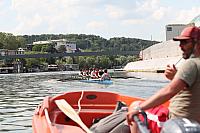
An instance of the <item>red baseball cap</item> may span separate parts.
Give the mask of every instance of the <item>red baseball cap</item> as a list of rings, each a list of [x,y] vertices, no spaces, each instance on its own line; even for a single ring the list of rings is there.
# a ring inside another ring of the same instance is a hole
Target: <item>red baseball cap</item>
[[[194,26],[190,26],[185,28],[184,28],[182,32],[181,31],[181,35],[178,36],[173,38],[174,41],[177,41],[191,39],[200,39],[200,28]]]

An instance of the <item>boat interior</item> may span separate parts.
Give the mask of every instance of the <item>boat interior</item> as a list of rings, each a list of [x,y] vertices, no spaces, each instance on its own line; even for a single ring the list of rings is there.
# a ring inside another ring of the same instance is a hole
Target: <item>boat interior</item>
[[[106,116],[110,115],[114,110],[115,109],[81,109],[81,110],[78,115],[79,115],[84,124],[88,127],[89,127],[94,123],[98,121],[100,119],[105,117]],[[80,126],[77,123],[72,120],[61,111],[62,110],[57,109],[55,110],[54,111],[49,113],[49,117],[51,122],[54,123],[58,124],[67,125]],[[113,105],[109,106],[112,107],[112,106]],[[78,110],[77,108],[76,111]]]
[[[36,108],[32,123],[34,132],[36,133],[43,132],[49,132],[47,133],[56,132],[75,132],[82,133],[86,132],[90,133],[90,132],[89,128],[95,123],[96,123],[103,118],[111,114],[122,107],[122,106],[118,104],[120,103],[124,106],[127,107],[134,101],[143,101],[144,99],[122,95],[120,95],[116,93],[109,92],[85,91],[81,91],[77,92],[70,92],[66,93],[53,97],[48,97],[44,98],[43,102]],[[165,102],[165,106],[168,106],[169,102]],[[60,102],[59,104],[57,103]]]
[[[107,92],[98,92],[98,93],[90,91],[88,92],[80,92],[66,93],[57,97],[49,98],[51,97],[46,97],[43,102],[42,108],[45,108],[49,111],[42,111],[45,115],[46,119],[49,119],[49,123],[65,125],[79,126],[77,123],[72,120],[67,116],[59,109],[55,103],[55,100],[63,99],[69,103],[75,111],[78,111],[78,114],[83,122],[87,127],[89,127],[96,122],[101,119],[109,115],[115,111],[118,105],[117,103],[120,101],[124,103],[128,106],[129,106],[132,101],[139,100],[139,98],[135,98],[131,97],[123,96],[113,93]]]

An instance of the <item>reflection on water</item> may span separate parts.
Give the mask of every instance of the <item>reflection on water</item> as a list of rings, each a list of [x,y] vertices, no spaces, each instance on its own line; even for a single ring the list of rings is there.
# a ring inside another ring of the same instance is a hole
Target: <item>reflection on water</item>
[[[0,75],[0,83],[1,81],[0,88],[0,132],[6,132],[13,133],[17,132],[24,133],[31,133],[32,129],[31,124],[33,112],[36,106],[42,101],[45,96],[52,96],[60,93],[72,91],[85,90],[109,91],[121,93],[127,95],[141,97],[145,98],[153,94],[155,91],[159,89],[167,83],[168,83],[162,74],[152,73],[125,73],[129,76],[136,77],[138,78],[133,78],[123,79],[119,78],[113,79],[113,85],[106,85],[90,83],[83,83],[76,80],[65,80],[65,82],[58,81],[60,79],[64,79],[70,75],[77,72],[48,72],[44,73],[34,73],[16,74],[12,74]]]

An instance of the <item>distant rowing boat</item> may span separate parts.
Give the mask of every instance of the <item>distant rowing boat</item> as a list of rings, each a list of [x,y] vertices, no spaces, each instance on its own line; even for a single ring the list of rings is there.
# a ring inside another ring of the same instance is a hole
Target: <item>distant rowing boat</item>
[[[77,74],[73,74],[75,75],[70,75],[69,77],[58,79],[57,81],[65,82],[75,80],[88,80],[86,79],[92,80],[96,80],[100,81],[97,79],[89,79],[89,77],[84,77]],[[131,78],[138,79],[142,79],[139,77],[132,76],[118,75],[112,75],[111,78],[116,79],[127,79]],[[95,81],[90,81],[92,82],[93,83],[97,81]],[[87,81],[85,82],[91,82],[89,81]]]
[[[127,79],[131,78],[138,79],[142,79],[140,77],[130,76],[111,76],[111,78],[114,78],[119,79],[117,78],[123,79]]]
[[[107,84],[113,84],[113,81],[111,80],[104,80],[94,79],[90,79],[88,80],[80,80],[80,82],[91,83],[105,84],[109,85]]]

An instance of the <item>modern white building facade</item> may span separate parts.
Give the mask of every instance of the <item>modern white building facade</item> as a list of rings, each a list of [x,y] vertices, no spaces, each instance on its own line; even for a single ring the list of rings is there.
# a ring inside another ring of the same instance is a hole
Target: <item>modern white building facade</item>
[[[173,39],[173,37],[180,35],[181,31],[188,25],[182,24],[169,24],[168,26],[167,24],[165,28],[166,32],[166,41]]]

